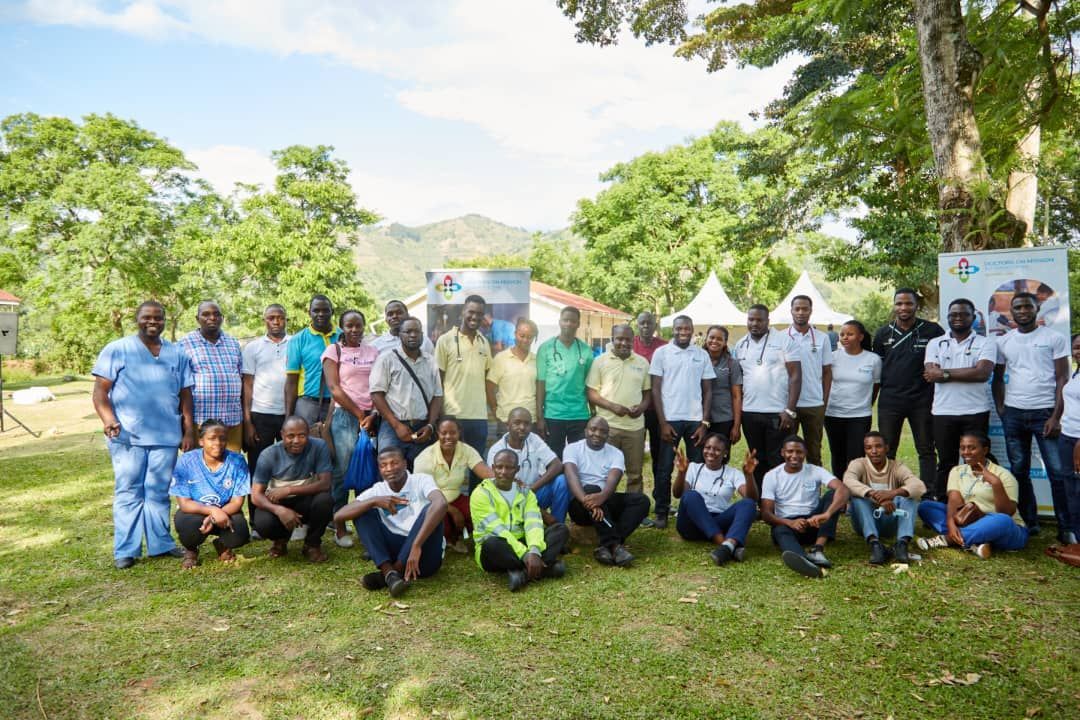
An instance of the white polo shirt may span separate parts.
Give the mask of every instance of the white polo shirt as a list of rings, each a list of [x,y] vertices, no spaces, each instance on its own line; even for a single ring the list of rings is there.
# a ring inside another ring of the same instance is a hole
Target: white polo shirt
[[[782,518],[806,517],[812,514],[818,505],[822,491],[822,486],[826,486],[833,478],[832,474],[821,467],[806,463],[798,473],[791,474],[785,471],[783,463],[767,472],[763,477],[761,499],[775,501],[774,514]]]
[[[1055,405],[1056,389],[1054,361],[1069,356],[1069,341],[1062,335],[1042,325],[1028,333],[1022,333],[1017,329],[1011,330],[997,341],[999,364],[1004,364],[1007,372],[1005,390],[1005,405],[1022,410],[1051,408]]]
[[[806,334],[800,332],[792,325],[785,332],[794,342],[798,349],[802,372],[802,382],[797,407],[802,408],[818,407],[824,405],[824,399],[822,379],[823,375],[823,367],[833,363],[831,344],[827,333],[815,330],[811,325]]]
[[[253,379],[251,407],[252,412],[275,415],[285,415],[284,388],[286,377],[286,366],[287,346],[290,336],[286,335],[280,342],[275,342],[265,335],[248,343],[242,350],[242,375],[251,375]]]
[[[605,487],[608,473],[613,469],[618,469],[625,472],[625,465],[623,453],[617,448],[609,444],[605,444],[600,450],[594,450],[588,447],[586,440],[580,440],[565,447],[563,455],[564,464],[572,463],[577,467],[579,480],[582,486],[593,485],[601,488]]]
[[[691,343],[685,348],[679,348],[673,341],[662,346],[655,351],[649,369],[649,375],[662,377],[661,395],[663,404],[664,417],[669,421],[686,421],[699,422],[703,419],[702,396],[702,380],[712,380],[716,375],[708,353],[703,349]]]
[[[495,455],[502,450],[511,450],[518,456],[519,468],[516,477],[520,481],[531,488],[545,471],[550,463],[558,457],[537,433],[530,433],[527,437],[520,450],[509,445],[509,434],[507,433],[488,450],[487,457],[487,463],[489,467],[493,467]]]
[[[725,464],[715,470],[711,470],[703,463],[691,463],[687,471],[686,478],[687,489],[696,491],[701,495],[709,512],[714,513],[721,513],[727,510],[732,504],[732,497],[745,482],[743,474],[738,470]]]
[[[852,355],[841,349],[834,354],[832,368],[832,384],[826,413],[826,417],[845,418],[858,418],[872,415],[873,386],[881,382],[882,359],[875,353],[864,350],[857,355]]]
[[[1061,421],[1062,433],[1073,438],[1080,438],[1080,372],[1075,372],[1064,388],[1063,393],[1064,410]]]
[[[432,476],[419,473],[409,473],[401,490],[393,492],[386,481],[378,482],[357,497],[355,501],[365,501],[372,498],[384,496],[395,496],[407,499],[408,505],[399,507],[395,515],[381,508],[375,508],[368,512],[378,512],[383,525],[391,532],[401,536],[408,536],[421,513],[430,503],[428,496],[433,492],[438,492],[439,488]]]
[[[736,344],[733,355],[739,361],[743,374],[743,412],[778,413],[786,409],[788,397],[788,379],[786,362],[800,360],[799,348],[794,340],[771,328],[758,342],[748,334]]]
[[[995,364],[998,352],[995,338],[978,335],[973,331],[960,343],[950,333],[946,336],[933,339],[928,342],[925,355],[925,364],[935,363],[944,370],[972,368],[985,359]],[[945,416],[974,414],[990,411],[992,404],[992,395],[989,379],[985,382],[967,382],[951,381],[934,383],[934,395],[932,414]]]

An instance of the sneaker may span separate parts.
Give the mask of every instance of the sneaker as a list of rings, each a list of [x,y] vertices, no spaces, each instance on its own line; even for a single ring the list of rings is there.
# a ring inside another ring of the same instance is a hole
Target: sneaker
[[[743,562],[745,557],[745,546],[738,546],[733,553],[733,557],[736,562]]]
[[[825,555],[821,546],[814,545],[811,550],[805,554],[807,558],[816,565],[825,568],[830,568],[832,567],[831,563]]]
[[[619,567],[625,567],[630,565],[634,561],[634,556],[622,545],[617,545],[612,553],[612,555],[614,564]]]
[[[991,543],[983,543],[970,546],[969,551],[980,558],[985,560],[990,558],[991,554]]]
[[[731,560],[734,555],[730,547],[725,544],[721,544],[712,550],[710,555],[714,563],[718,566],[722,566]]]
[[[788,568],[808,578],[819,578],[823,577],[824,573],[821,567],[813,562],[807,557],[801,554],[791,551],[784,551],[781,556],[784,563]]]
[[[114,565],[117,570],[124,570],[133,567],[136,563],[136,559],[132,557],[123,557],[114,559]]]
[[[459,538],[457,541],[451,544],[447,544],[447,549],[453,552],[460,554],[468,554],[469,550],[464,540]]]
[[[1077,538],[1075,533],[1071,531],[1058,532],[1058,540],[1060,544],[1064,545],[1077,544]]]
[[[350,548],[354,546],[355,542],[351,534],[347,534],[340,536],[335,535],[335,544],[342,548]]]
[[[883,544],[877,540],[875,540],[870,543],[870,556],[869,563],[873,565],[883,565],[888,559],[889,553]]]
[[[250,540],[254,541],[258,541],[263,539],[261,535],[255,528],[251,528],[250,533]]]
[[[908,540],[904,539],[898,540],[893,549],[894,550],[895,558],[898,563],[909,564],[912,560],[908,552]]]
[[[654,528],[656,525],[653,519],[649,517],[645,517],[640,523],[640,527],[650,528]]]
[[[376,570],[376,571],[368,573],[362,576],[361,583],[364,588],[370,591],[382,589],[387,587],[386,579],[381,571]]]
[[[308,530],[308,525],[304,524],[295,528],[292,533],[290,540],[302,540],[306,539],[307,534]]]
[[[656,516],[653,526],[655,529],[662,530],[666,529],[668,526],[668,514],[661,514]]]
[[[594,551],[594,557],[597,562],[603,565],[613,565],[615,561],[611,550],[605,546],[598,546]]]
[[[928,538],[921,537],[917,539],[916,543],[918,548],[924,551],[928,551],[932,549],[948,547],[948,541],[945,535],[939,535]]]
[[[507,574],[508,576],[508,585],[510,592],[516,592],[525,586],[528,582],[528,576],[524,570],[509,570]]]
[[[404,593],[408,588],[409,584],[403,578],[401,574],[392,570],[386,574],[384,580],[391,597],[398,597]]]
[[[562,560],[558,560],[545,568],[543,572],[543,576],[549,578],[560,578],[564,576],[566,572],[566,565]]]

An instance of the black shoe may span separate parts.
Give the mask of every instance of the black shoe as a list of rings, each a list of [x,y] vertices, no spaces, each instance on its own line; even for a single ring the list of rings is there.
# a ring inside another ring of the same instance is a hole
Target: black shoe
[[[381,571],[376,570],[376,571],[368,573],[362,576],[361,581],[364,588],[370,591],[382,589],[387,587],[386,579]]]
[[[618,545],[612,552],[613,561],[616,566],[621,567],[629,566],[634,561],[634,556],[622,545]]]
[[[156,558],[165,558],[170,557],[179,559],[183,557],[183,551],[180,547],[176,547],[159,554],[152,555],[149,557]]]
[[[721,544],[714,549],[711,553],[711,558],[716,565],[721,566],[730,561],[733,557],[733,553],[729,546],[725,544]]]
[[[904,539],[898,540],[893,549],[894,551],[896,562],[904,564],[910,564],[911,560],[908,550],[908,540]]]
[[[566,572],[566,567],[564,561],[558,560],[552,564],[546,567],[543,572],[543,576],[547,578],[560,578],[564,576]]]
[[[870,550],[871,550],[869,563],[873,565],[884,565],[888,558],[888,553],[882,542],[875,540],[870,542]]]
[[[409,585],[403,578],[401,574],[396,571],[391,571],[386,574],[384,579],[391,597],[398,597],[406,591]]]
[[[665,513],[656,516],[653,527],[660,530],[665,530],[668,526],[668,515]]]
[[[792,551],[784,551],[782,554],[782,560],[788,568],[800,574],[810,578],[820,578],[824,576],[824,572],[822,568],[803,555]]]
[[[516,592],[525,586],[528,582],[528,576],[524,570],[509,570],[507,574],[508,576],[508,584],[510,592]]]
[[[606,546],[598,546],[594,551],[594,557],[597,562],[603,565],[614,565],[614,559],[612,555],[612,551]]]
[[[124,557],[120,558],[115,558],[114,565],[116,569],[121,570],[128,569],[135,565],[137,559],[130,557]]]
[[[806,553],[806,557],[812,562],[817,565],[824,568],[831,568],[832,564],[825,555],[823,551],[823,547],[819,545],[814,545],[809,552]]]

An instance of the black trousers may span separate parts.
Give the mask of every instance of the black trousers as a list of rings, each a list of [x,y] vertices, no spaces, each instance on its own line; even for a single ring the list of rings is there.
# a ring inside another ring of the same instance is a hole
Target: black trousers
[[[783,440],[789,432],[780,430],[780,419],[778,413],[744,412],[742,416],[742,433],[747,443],[749,449],[756,450],[756,456],[758,463],[754,475],[759,494],[765,473],[782,463],[780,452]]]
[[[989,426],[989,411],[980,413],[961,415],[936,415],[932,417],[934,443],[937,454],[937,467],[936,474],[929,476],[930,480],[925,480],[927,487],[926,499],[945,501],[948,476],[952,468],[959,464],[959,455],[958,446],[961,435],[966,432],[977,431],[986,434]]]
[[[843,474],[852,460],[860,458],[864,455],[863,444],[864,435],[871,430],[872,416],[844,418],[826,416],[824,422],[831,455],[831,468],[834,477],[843,480]]]
[[[932,417],[930,409],[931,403],[914,405],[904,409],[878,408],[878,421],[879,429],[889,446],[888,458],[895,458],[899,445],[903,422],[906,418],[910,427],[918,457],[920,479],[934,478],[936,466],[935,460]]]
[[[305,541],[305,545],[320,546],[323,533],[332,518],[333,510],[333,499],[329,490],[315,495],[295,496],[278,503],[293,510],[301,515],[303,523],[309,525]],[[275,514],[261,508],[256,508],[254,514],[254,526],[259,535],[265,539],[273,540],[288,539],[293,531],[286,528]]]
[[[547,443],[561,461],[565,445],[584,439],[585,435],[585,428],[588,420],[562,420],[545,418],[545,423],[547,430]]]
[[[661,439],[658,418],[654,410],[650,409],[643,414],[648,438],[648,444],[651,461],[651,467],[654,480],[658,473],[658,468],[660,460],[660,455]]]
[[[202,514],[190,513],[178,510],[174,516],[174,525],[181,543],[187,550],[195,550],[209,537],[201,532],[200,528],[206,517]],[[216,535],[224,547],[231,549],[236,549],[248,543],[250,539],[248,523],[241,511],[230,516],[232,530],[213,527],[208,535]]]
[[[649,513],[650,505],[649,498],[642,493],[624,493],[614,492],[602,507],[609,525],[603,522],[595,523],[589,510],[576,498],[572,499],[569,508],[569,513],[574,523],[585,526],[595,526],[597,531],[598,545],[610,547],[623,544]],[[600,492],[602,488],[592,485],[587,485],[582,488],[587,495]]]
[[[480,559],[481,567],[488,572],[506,572],[510,570],[523,570],[525,566],[523,562],[514,552],[506,540],[498,536],[490,536],[481,544]],[[541,558],[546,566],[551,566],[559,559],[559,555],[569,539],[569,530],[564,523],[555,523],[545,527],[544,537],[546,548],[541,554]]]

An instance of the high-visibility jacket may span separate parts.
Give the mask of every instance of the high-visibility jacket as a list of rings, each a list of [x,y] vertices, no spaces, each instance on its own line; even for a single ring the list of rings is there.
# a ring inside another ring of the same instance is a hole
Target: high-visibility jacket
[[[546,549],[543,520],[535,493],[520,487],[511,507],[491,479],[484,479],[470,494],[470,507],[474,528],[475,558],[479,565],[482,542],[490,536],[503,537],[520,559],[531,549],[541,553]]]

